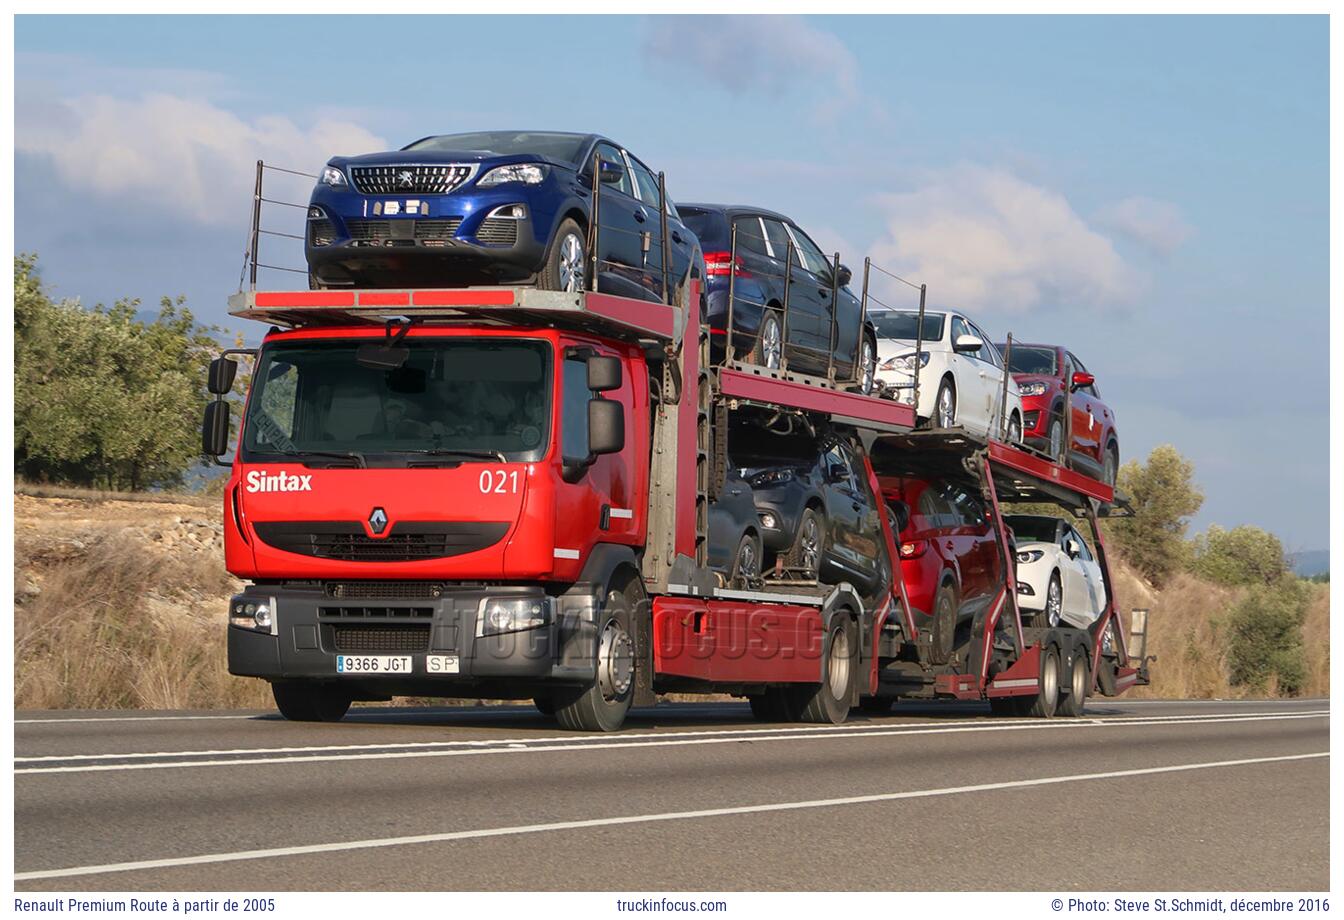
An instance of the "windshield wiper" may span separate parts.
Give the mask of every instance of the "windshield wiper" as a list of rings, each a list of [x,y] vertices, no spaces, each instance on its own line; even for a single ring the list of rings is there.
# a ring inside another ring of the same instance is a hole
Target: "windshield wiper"
[[[367,461],[362,453],[354,451],[340,452],[328,451],[302,450],[293,455],[301,458],[316,457],[323,457],[341,460],[354,460],[358,468],[367,468]]]
[[[507,463],[508,461],[504,453],[496,450],[482,449],[426,448],[424,449],[409,449],[401,452],[428,456],[455,457],[465,459],[495,460],[501,463]]]

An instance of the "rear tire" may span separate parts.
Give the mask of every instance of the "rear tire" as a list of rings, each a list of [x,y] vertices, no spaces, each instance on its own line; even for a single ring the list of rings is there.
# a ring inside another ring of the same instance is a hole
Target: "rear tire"
[[[638,661],[633,623],[633,609],[644,609],[637,596],[632,603],[631,595],[642,595],[642,586],[632,581],[629,587],[614,587],[610,589],[597,619],[597,675],[588,687],[565,694],[557,693],[553,696],[556,706],[556,716],[561,726],[569,730],[611,732],[620,728],[631,706],[635,689]]]
[[[836,613],[828,630],[823,651],[823,670],[820,685],[809,684],[790,686],[785,691],[791,714],[796,713],[795,721],[825,724],[841,724],[847,719],[858,669],[858,647],[856,631],[853,623],[845,613]]]
[[[784,347],[781,325],[778,312],[772,309],[767,309],[763,312],[755,343],[749,355],[749,363],[777,371],[781,367]]]
[[[1114,487],[1116,483],[1118,468],[1118,448],[1112,443],[1107,449],[1103,464],[1103,481]]]
[[[860,347],[858,364],[856,370],[860,392],[864,395],[871,395],[875,386],[877,361],[876,345],[873,339],[865,334],[862,338]]]
[[[818,578],[826,544],[826,531],[824,518],[815,507],[807,507],[800,520],[795,540],[786,557],[785,565],[790,568],[801,570],[806,578]]]
[[[1058,463],[1064,463],[1066,453],[1064,444],[1063,421],[1059,416],[1053,416],[1050,422],[1048,431],[1049,455]]]
[[[538,280],[538,287],[544,290],[578,293],[587,290],[587,273],[588,269],[585,234],[572,218],[566,218],[559,225],[548,249],[543,267]]]
[[[930,657],[933,664],[944,664],[951,660],[955,645],[955,635],[957,616],[957,601],[955,587],[949,582],[944,582],[935,595],[931,636]]]
[[[315,681],[277,681],[272,683],[272,692],[277,708],[287,720],[305,722],[336,722],[342,719],[351,705],[352,698],[349,692],[340,687]]]
[[[1057,712],[1064,717],[1079,717],[1083,715],[1085,700],[1090,690],[1090,673],[1086,651],[1076,647],[1072,663],[1068,670],[1069,691],[1061,697]]]
[[[1030,701],[1026,706],[1026,715],[1036,718],[1050,718],[1055,715],[1059,705],[1060,695],[1060,657],[1056,646],[1048,646],[1041,659],[1040,690],[1036,696],[1022,698]]]

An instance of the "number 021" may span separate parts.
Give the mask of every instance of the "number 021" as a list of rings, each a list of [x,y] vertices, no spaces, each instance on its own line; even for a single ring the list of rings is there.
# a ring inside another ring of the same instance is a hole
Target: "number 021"
[[[518,489],[519,471],[491,470],[483,470],[479,478],[479,489],[484,494],[501,494],[516,493]]]

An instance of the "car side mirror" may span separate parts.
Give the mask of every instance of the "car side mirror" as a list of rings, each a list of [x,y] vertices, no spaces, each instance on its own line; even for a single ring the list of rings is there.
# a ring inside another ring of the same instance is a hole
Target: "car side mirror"
[[[207,404],[205,408],[202,432],[202,449],[204,454],[217,458],[227,453],[230,428],[230,405],[222,400],[214,400]]]
[[[833,463],[827,469],[827,481],[831,483],[839,483],[848,480],[848,471],[845,465],[840,463]]]
[[[1095,382],[1095,376],[1088,372],[1076,372],[1072,375],[1071,382],[1071,391],[1076,391],[1082,388],[1092,386]]]
[[[619,389],[622,382],[622,372],[620,360],[612,356],[593,356],[588,358],[586,362],[587,372],[587,386],[590,391],[603,392]]]
[[[238,368],[237,362],[229,358],[217,357],[210,362],[207,379],[207,391],[215,395],[224,395],[229,393],[232,388]]]
[[[1069,538],[1065,544],[1065,548],[1068,555],[1072,558],[1077,558],[1080,554],[1081,548],[1075,539]]]
[[[604,184],[619,184],[623,179],[625,175],[624,167],[615,162],[607,160],[600,160],[598,169],[600,182]]]
[[[959,353],[973,353],[979,351],[983,346],[983,340],[977,336],[970,334],[964,334],[957,337],[954,343],[954,350]]]
[[[841,264],[837,271],[836,280],[838,287],[845,287],[851,282],[853,275],[851,269],[845,265]]]
[[[903,501],[893,501],[889,503],[895,521],[897,535],[904,531],[909,524],[910,516],[910,507]]]

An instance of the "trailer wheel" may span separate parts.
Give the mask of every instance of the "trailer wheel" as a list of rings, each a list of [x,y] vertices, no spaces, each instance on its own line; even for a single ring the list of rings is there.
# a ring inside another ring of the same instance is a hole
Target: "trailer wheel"
[[[1050,718],[1055,715],[1059,705],[1060,695],[1060,658],[1058,650],[1055,646],[1049,646],[1041,657],[1040,692],[1034,697],[1023,697],[1024,702],[1030,700],[1026,707],[1026,715],[1037,718]]]
[[[826,636],[823,657],[822,681],[819,685],[807,684],[788,687],[785,692],[793,720],[827,724],[838,724],[844,722],[848,715],[858,668],[858,646],[853,622],[845,614],[836,614]]]
[[[287,720],[306,722],[336,722],[342,719],[351,705],[352,698],[348,691],[338,686],[314,681],[277,681],[272,683],[272,692],[278,710]]]
[[[635,645],[632,609],[638,606],[638,598],[634,604],[622,588],[614,587],[609,590],[597,617],[597,673],[592,684],[579,690],[555,694],[556,717],[562,727],[570,730],[611,732],[620,728],[631,706],[636,682],[637,655]],[[628,591],[642,593],[642,586],[633,581]]]
[[[586,290],[587,257],[584,233],[572,218],[565,218],[557,229],[539,277],[539,287],[544,290],[578,293]]]
[[[1075,648],[1068,676],[1068,692],[1061,698],[1058,709],[1060,715],[1068,717],[1078,717],[1083,715],[1085,700],[1090,688],[1090,674],[1087,653],[1083,648]]]
[[[952,582],[945,582],[937,591],[934,602],[932,637],[930,652],[931,661],[935,664],[945,664],[951,659],[954,649],[957,606],[956,590]]]

